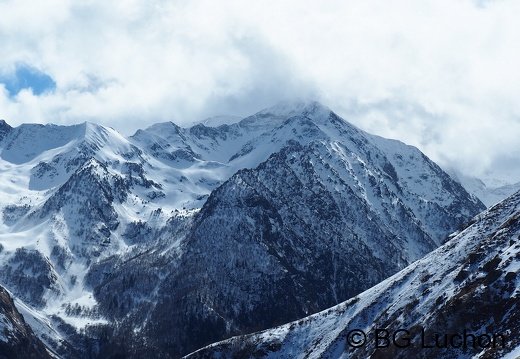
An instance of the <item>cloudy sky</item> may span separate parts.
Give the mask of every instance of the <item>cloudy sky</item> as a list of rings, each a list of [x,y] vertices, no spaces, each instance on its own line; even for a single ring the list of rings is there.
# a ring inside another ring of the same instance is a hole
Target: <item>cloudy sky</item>
[[[141,0],[110,1],[88,0],[0,0],[0,116],[13,126],[25,122],[68,124],[91,121],[111,126],[127,135],[156,122],[169,120],[184,125],[215,115],[248,115],[283,100],[298,98],[316,99],[362,129],[387,137],[396,138],[418,147],[443,166],[453,165],[472,175],[492,171],[504,176],[513,171],[520,181],[520,1],[422,0],[325,1]]]

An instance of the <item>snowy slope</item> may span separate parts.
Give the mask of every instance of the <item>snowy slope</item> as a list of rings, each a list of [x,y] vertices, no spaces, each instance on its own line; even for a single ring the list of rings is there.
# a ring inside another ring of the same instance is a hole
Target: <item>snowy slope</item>
[[[36,310],[34,320],[43,315],[48,318],[55,316],[76,331],[90,324],[106,322],[96,312],[96,303],[89,288],[84,288],[83,279],[92,263],[108,256],[124,252],[137,241],[153,239],[132,235],[135,225],[146,221],[154,225],[154,231],[159,231],[171,216],[178,203],[165,201],[176,196],[176,188],[163,186],[148,178],[143,167],[151,166],[142,155],[142,151],[113,129],[89,123],[69,127],[57,126],[23,125],[14,129],[8,128],[0,142],[0,170],[3,182],[0,199],[2,219],[0,226],[0,281],[31,308]],[[50,338],[59,346],[60,335]]]
[[[424,358],[516,358],[520,341],[516,334],[520,328],[518,298],[520,287],[518,278],[520,250],[520,192],[517,193],[477,216],[468,227],[454,234],[446,244],[376,286],[345,302],[320,313],[280,327],[214,344],[192,354],[187,358],[219,358],[223,357],[244,358]],[[376,342],[376,333],[379,328],[380,337],[387,335],[381,330],[388,330],[390,340],[398,329],[404,329],[408,332],[397,332],[395,343],[382,340]],[[466,350],[464,346],[464,333],[466,333]],[[347,343],[347,338],[359,348]],[[448,342],[443,335],[448,334]],[[435,334],[439,337],[437,345]]]
[[[482,201],[485,205],[489,207],[499,202],[509,196],[520,190],[520,176],[516,177],[512,176],[507,180],[499,180],[490,175],[479,178],[462,174],[461,172],[454,169],[447,170],[451,177],[463,185],[464,188],[470,193],[474,195]]]

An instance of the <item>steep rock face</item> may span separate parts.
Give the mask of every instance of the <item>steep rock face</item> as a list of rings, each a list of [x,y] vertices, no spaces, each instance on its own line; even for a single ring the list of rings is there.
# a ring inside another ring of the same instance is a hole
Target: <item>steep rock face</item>
[[[128,185],[121,176],[110,174],[104,165],[94,159],[84,165],[70,177],[68,181],[59,188],[44,204],[39,211],[35,211],[32,215],[44,219],[50,216],[58,216],[65,223],[70,234],[75,240],[69,242],[71,250],[80,257],[90,258],[99,256],[102,247],[110,244],[112,232],[116,230],[120,223],[113,205],[126,201],[128,194]]]
[[[241,170],[212,193],[201,210],[186,229],[171,237],[182,236],[180,253],[166,269],[158,265],[160,250],[124,261],[111,261],[109,266],[115,269],[98,284],[91,282],[102,309],[108,315],[114,312],[113,288],[121,292],[120,298],[133,298],[137,288],[147,287],[153,290],[153,304],[148,307],[129,299],[115,303],[126,308],[116,316],[123,321],[116,336],[119,345],[105,349],[112,355],[123,352],[137,356],[147,353],[178,356],[221,337],[261,329],[318,311],[355,295],[375,284],[432,250],[453,230],[484,207],[415,148],[365,134],[329,112],[315,121],[300,115],[288,118],[265,136],[271,141],[285,145],[256,168]],[[163,279],[141,277],[147,270],[143,262],[156,267]],[[234,158],[245,156],[258,148],[257,144],[242,152]],[[139,332],[135,335],[133,322],[139,322]],[[122,338],[134,338],[126,344]],[[146,310],[146,317],[137,313]],[[249,126],[255,122],[248,118]]]
[[[15,307],[13,300],[7,291],[0,285],[0,359],[31,359],[40,359],[51,358],[51,355],[42,342],[36,337],[31,329],[26,323],[24,319]]]
[[[0,120],[0,141],[2,141],[7,134],[12,130],[12,127],[5,122],[4,120]]]
[[[218,358],[222,357],[245,358],[253,357],[302,358],[470,358],[516,358],[520,352],[520,340],[516,335],[520,329],[519,304],[520,283],[518,279],[520,248],[520,191],[479,215],[465,228],[454,234],[446,244],[388,279],[363,293],[335,307],[304,319],[283,326],[247,336],[238,337],[209,346],[192,354],[189,358]],[[386,337],[377,341],[377,330],[381,330],[378,338]],[[354,330],[362,330],[354,335]]]

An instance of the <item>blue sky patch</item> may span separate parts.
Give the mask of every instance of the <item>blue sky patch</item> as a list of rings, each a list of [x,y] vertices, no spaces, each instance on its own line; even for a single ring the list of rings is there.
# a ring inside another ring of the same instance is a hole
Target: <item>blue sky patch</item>
[[[16,65],[15,72],[7,75],[0,75],[0,83],[3,83],[10,95],[10,97],[15,97],[22,89],[32,89],[32,91],[35,95],[39,95],[45,92],[55,90],[56,84],[50,76],[35,68],[25,64]]]

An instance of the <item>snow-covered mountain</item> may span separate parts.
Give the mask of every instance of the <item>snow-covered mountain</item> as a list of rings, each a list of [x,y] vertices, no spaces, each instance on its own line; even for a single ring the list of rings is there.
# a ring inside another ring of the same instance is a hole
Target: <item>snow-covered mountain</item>
[[[278,105],[231,124],[210,127],[200,124],[184,129],[172,123],[156,124],[127,138],[110,128],[90,123],[72,126],[24,125],[14,128],[0,122],[0,171],[2,175],[0,241],[0,280],[23,304],[30,323],[54,350],[64,357],[79,357],[88,352],[92,357],[155,355],[179,356],[225,336],[262,329],[316,312],[350,297],[388,277],[441,244],[447,235],[485,207],[416,148],[368,134],[342,120],[327,108],[315,102]]]
[[[518,276],[520,269],[520,191],[475,217],[465,228],[453,234],[447,243],[383,282],[343,303],[315,315],[269,330],[216,343],[192,354],[187,358],[250,358],[411,358],[517,358],[520,353],[520,339],[517,335],[520,329],[519,302],[520,286]]]
[[[322,106],[311,104],[298,109],[278,107],[266,110],[238,124],[250,132],[264,130],[265,121],[270,123],[267,131],[247,141],[230,161],[252,162],[251,158],[264,156],[267,143],[276,151],[257,167],[239,171],[212,193],[202,208],[185,228],[174,227],[169,238],[182,238],[179,245],[169,245],[176,250],[155,247],[146,253],[101,261],[95,273],[110,271],[110,275],[89,277],[103,313],[122,321],[116,335],[122,348],[112,344],[103,355],[112,355],[130,348],[136,356],[152,353],[157,356],[164,352],[179,354],[223,336],[250,331],[303,316],[348,298],[376,283],[436,247],[449,232],[483,207],[415,148],[367,134],[343,121]],[[199,136],[206,141],[206,148],[217,147],[224,135]],[[205,154],[196,142],[187,151]],[[245,143],[239,136],[228,135],[231,141]],[[122,302],[125,310],[114,311]],[[152,306],[142,300],[151,298]],[[140,324],[139,331],[135,330],[135,322]],[[133,338],[123,344],[122,338]]]
[[[501,201],[514,193],[520,189],[520,177],[511,177],[508,181],[500,180],[492,176],[485,176],[481,178],[466,175],[454,169],[447,170],[450,176],[461,184],[468,192],[474,195],[482,201],[485,205],[489,207]]]

